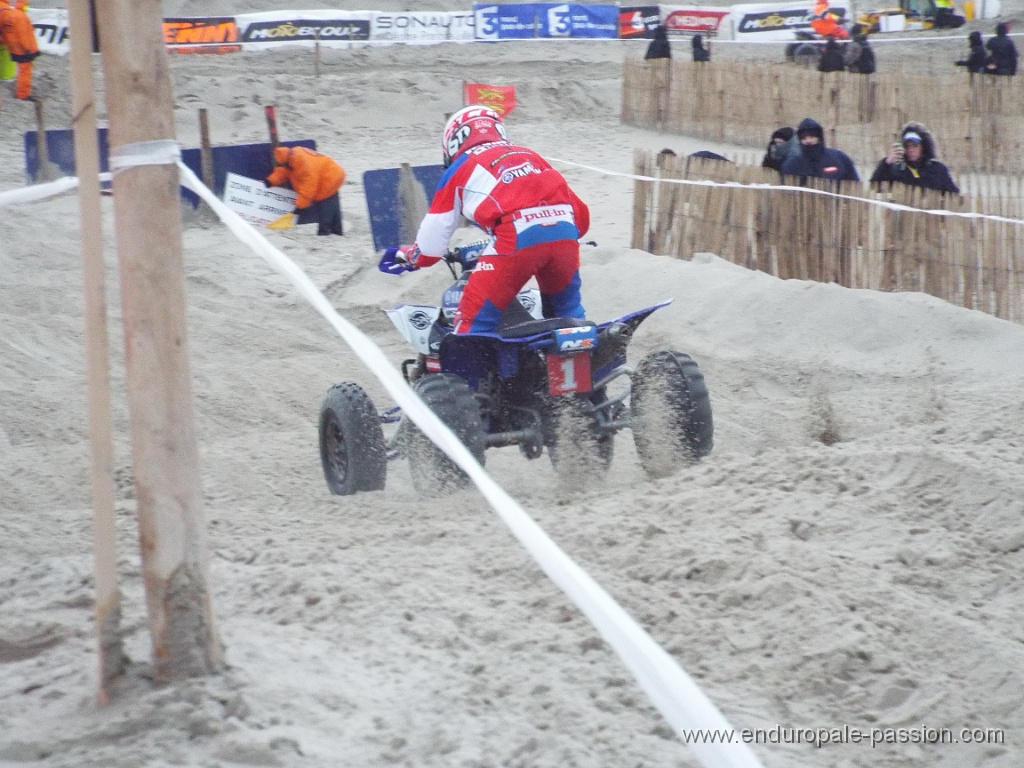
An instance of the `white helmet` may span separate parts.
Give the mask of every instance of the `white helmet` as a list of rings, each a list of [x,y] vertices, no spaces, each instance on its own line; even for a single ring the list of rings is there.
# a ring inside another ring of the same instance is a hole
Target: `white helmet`
[[[453,114],[446,123],[443,136],[443,166],[448,167],[452,161],[469,148],[480,144],[506,140],[506,133],[500,116],[494,109],[478,104],[465,107]]]

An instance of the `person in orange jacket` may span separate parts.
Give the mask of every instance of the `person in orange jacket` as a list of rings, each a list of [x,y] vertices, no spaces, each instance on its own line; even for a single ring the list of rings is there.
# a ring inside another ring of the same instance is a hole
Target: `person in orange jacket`
[[[308,219],[314,216],[318,224],[318,235],[343,234],[340,204],[338,193],[346,178],[345,171],[336,161],[325,155],[305,147],[288,147],[278,146],[273,151],[275,167],[264,183],[268,187],[289,185],[297,193],[295,213],[305,213]]]
[[[24,9],[28,4],[27,0],[16,0],[13,6],[9,0],[0,0],[0,42],[7,47],[12,61],[17,62],[17,75],[15,87],[15,96],[19,99],[27,99],[31,98],[33,61],[40,55],[33,25]]]

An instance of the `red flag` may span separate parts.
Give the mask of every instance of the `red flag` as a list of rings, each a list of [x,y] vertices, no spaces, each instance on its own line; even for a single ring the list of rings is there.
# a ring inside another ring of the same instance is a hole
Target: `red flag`
[[[464,88],[464,101],[465,105],[476,104],[482,104],[493,109],[504,118],[514,109],[516,102],[515,85],[499,86],[475,83],[465,83]]]

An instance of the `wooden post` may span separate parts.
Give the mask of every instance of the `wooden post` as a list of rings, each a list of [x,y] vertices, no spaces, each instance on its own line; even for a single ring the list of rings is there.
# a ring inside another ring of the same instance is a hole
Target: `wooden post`
[[[320,33],[320,28],[318,27],[315,33],[314,56],[314,74],[316,78],[319,78],[321,73],[321,56]]]
[[[55,180],[56,176],[48,160],[44,114],[44,99],[41,95],[37,95],[34,100],[34,106],[36,121],[36,144],[39,163],[37,181],[42,182]]]
[[[76,172],[79,179],[79,201],[84,288],[84,314],[91,466],[91,492],[93,507],[93,533],[96,630],[99,662],[98,699],[103,706],[109,703],[112,685],[123,673],[126,665],[121,628],[121,602],[116,569],[116,535],[115,486],[113,472],[113,442],[110,409],[109,354],[99,179],[99,158],[92,57],[92,29],[89,0],[74,0],[68,4],[70,53],[73,97],[73,119]]]
[[[271,105],[265,107],[265,113],[270,137],[271,149],[276,149],[279,145],[278,130],[276,120],[276,107]]]
[[[199,113],[200,135],[200,143],[201,177],[204,185],[208,188],[214,190],[215,180],[212,151],[208,122],[208,117],[206,108],[200,108]]]
[[[209,569],[185,318],[184,276],[178,171],[170,152],[159,150],[174,145],[173,100],[163,37],[160,3],[129,0],[106,0],[96,7],[102,42],[112,167],[129,152],[139,164],[122,168],[113,178],[113,195],[125,341],[125,359],[142,564],[153,653],[153,678],[157,683],[213,672],[219,665],[221,651],[214,629],[207,578]]]

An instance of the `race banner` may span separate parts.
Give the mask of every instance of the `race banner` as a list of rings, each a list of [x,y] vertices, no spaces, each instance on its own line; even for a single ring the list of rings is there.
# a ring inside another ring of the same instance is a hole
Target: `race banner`
[[[721,32],[727,33],[727,25],[723,23],[730,15],[731,9],[727,7],[693,6],[661,6],[664,17],[664,23],[670,35],[678,36],[683,34],[704,33],[710,35],[717,35]]]
[[[815,17],[813,2],[778,4],[741,4],[732,7],[731,21],[734,32],[735,39],[782,40],[793,40],[797,30],[811,29],[811,22]],[[847,18],[848,9],[838,4],[829,4],[828,11],[841,19]]]
[[[370,39],[374,41],[391,41],[409,43],[433,43],[449,41],[470,42],[475,39],[474,24],[474,14],[468,10],[463,12],[436,12],[376,13],[371,22]]]
[[[209,53],[220,54],[240,51],[238,28],[234,17],[195,17],[193,18],[165,18],[163,22],[164,40],[170,52],[183,54],[200,53]]]
[[[260,48],[265,49],[293,45],[312,46],[317,43],[329,47],[349,47],[352,43],[365,42],[370,39],[371,21],[376,12],[310,11],[279,11],[239,15],[234,18],[239,28],[239,40],[247,48]]]
[[[654,5],[650,6],[624,6],[619,9],[619,37],[623,39],[652,38],[654,29],[661,23],[661,19],[659,6]]]
[[[37,9],[29,7],[26,11],[33,25],[40,52],[45,54],[66,55],[70,52],[69,41],[69,30],[68,13],[66,9]]]
[[[550,3],[519,3],[494,5],[474,4],[476,40],[496,40],[563,37],[588,38],[614,38],[618,37],[619,15],[618,6]]]
[[[463,96],[465,105],[482,104],[491,108],[503,117],[512,112],[516,105],[516,90],[514,85],[501,86],[473,83],[465,83]]]

